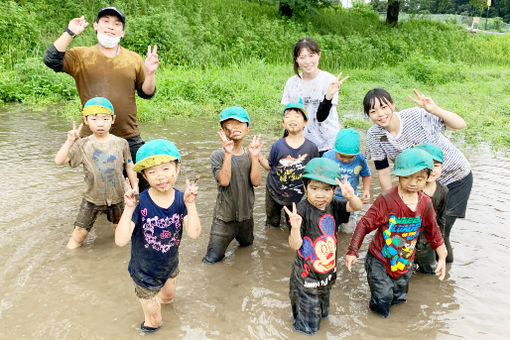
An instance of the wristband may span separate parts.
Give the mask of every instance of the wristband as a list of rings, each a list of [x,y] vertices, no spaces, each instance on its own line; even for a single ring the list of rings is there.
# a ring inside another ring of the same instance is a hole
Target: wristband
[[[65,27],[65,32],[66,32],[73,38],[77,35],[67,27]]]

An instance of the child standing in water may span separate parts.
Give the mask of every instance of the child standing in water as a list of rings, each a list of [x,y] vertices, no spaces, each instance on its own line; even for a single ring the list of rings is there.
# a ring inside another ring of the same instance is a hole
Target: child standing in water
[[[289,237],[289,246],[297,252],[290,279],[290,297],[294,321],[293,326],[295,330],[308,334],[315,334],[319,329],[322,318],[327,317],[329,312],[329,297],[331,288],[336,279],[337,237],[340,224],[348,221],[350,212],[361,209],[362,204],[345,176],[342,183],[337,177],[338,173],[338,167],[335,162],[324,158],[314,158],[308,162],[302,175],[306,198],[297,204],[293,203],[292,212],[287,207],[283,208],[290,217],[291,231]],[[340,200],[334,197],[335,190],[338,185],[345,200]]]
[[[290,103],[296,103],[302,98],[308,117],[308,123],[303,132],[304,137],[315,143],[318,149],[321,154],[333,147],[333,143],[340,126],[336,109],[338,102],[338,92],[341,86],[348,76],[340,80],[342,72],[336,77],[329,73],[318,68],[321,55],[321,51],[316,41],[309,36],[298,41],[294,47],[293,55],[294,61],[294,69],[295,75],[288,79],[285,86],[284,92],[282,97],[281,104],[286,105]],[[298,73],[300,68],[303,73]]]
[[[292,203],[296,203],[300,201],[304,194],[304,189],[301,177],[304,168],[310,159],[320,156],[316,145],[303,136],[303,130],[307,123],[307,115],[302,103],[288,103],[282,112],[283,118],[282,125],[289,135],[276,141],[271,148],[269,159],[266,159],[261,153],[259,158],[261,165],[269,172],[266,182],[266,226],[275,227],[280,227],[281,213],[283,206],[291,207]]]
[[[390,316],[390,306],[406,302],[410,277],[412,273],[413,263],[418,236],[423,232],[424,236],[438,255],[439,260],[435,272],[440,281],[444,279],[446,272],[445,260],[447,255],[447,251],[437,223],[435,213],[430,198],[422,192],[433,166],[432,157],[426,151],[411,148],[404,151],[396,157],[393,173],[400,180],[398,185],[379,195],[365,215],[361,219],[354,232],[345,260],[346,267],[351,271],[351,267],[356,261],[358,253],[365,236],[372,231],[377,230],[370,243],[365,262],[365,267],[371,294],[369,308],[376,313],[384,317]]]
[[[220,123],[221,127],[218,134],[222,141],[222,148],[211,153],[211,166],[213,174],[217,182],[218,193],[214,209],[214,213],[207,252],[201,261],[211,264],[221,261],[224,257],[227,247],[234,238],[239,242],[240,246],[248,246],[252,244],[254,239],[253,232],[254,225],[253,218],[254,196],[254,187],[261,184],[261,175],[259,163],[259,156],[262,146],[259,137],[254,136],[247,150],[242,146],[242,142],[250,130],[250,119],[246,110],[242,107],[232,106],[223,110],[220,115]]]
[[[135,195],[138,190],[137,184],[132,189],[127,182],[129,189],[124,196],[125,202],[125,208],[115,234],[115,241],[118,246],[125,246],[131,239],[131,257],[128,268],[135,285],[135,292],[142,306],[144,314],[144,320],[141,324],[141,332],[154,332],[160,328],[162,320],[161,311],[161,304],[167,304],[172,302],[176,292],[177,276],[179,272],[178,248],[181,242],[183,227],[189,238],[195,239],[199,237],[201,230],[201,226],[195,202],[199,190],[195,182],[191,183],[186,178],[186,189],[184,193],[174,188],[180,168],[180,153],[174,144],[166,140],[158,139],[144,144],[137,152],[136,156],[137,162],[134,167],[134,171],[141,172],[151,187],[142,192],[137,203]]]
[[[443,166],[443,152],[438,146],[428,143],[423,143],[416,146],[415,148],[423,150],[429,153],[433,159],[433,169],[429,177],[423,190],[424,193],[431,198],[436,215],[436,220],[441,232],[443,239],[445,234],[446,212],[446,208],[448,196],[448,188],[437,181],[441,174]],[[418,271],[429,274],[434,274],[436,265],[436,255],[430,245],[421,233],[418,240],[415,259],[415,263]]]
[[[114,108],[108,99],[101,97],[95,97],[86,102],[82,111],[82,123],[77,129],[74,121],[72,130],[68,131],[66,141],[58,151],[54,160],[56,164],[61,165],[67,163],[72,167],[77,167],[82,163],[85,175],[84,179],[86,187],[72,234],[67,244],[67,249],[74,249],[80,247],[88,234],[99,214],[104,212],[115,230],[123,210],[124,181],[123,170],[125,170],[132,185],[136,184],[136,174],[133,170],[133,165],[127,141],[109,133],[111,126],[115,121]],[[90,128],[92,135],[80,139],[79,134],[84,124]]]

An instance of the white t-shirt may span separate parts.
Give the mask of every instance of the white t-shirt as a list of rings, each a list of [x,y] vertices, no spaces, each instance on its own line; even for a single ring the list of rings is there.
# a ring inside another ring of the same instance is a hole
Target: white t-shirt
[[[319,151],[325,151],[333,148],[336,136],[340,128],[336,106],[338,102],[338,92],[333,97],[330,112],[326,120],[322,122],[318,122],[316,116],[319,105],[323,100],[328,88],[329,84],[337,78],[326,71],[319,70],[318,75],[312,80],[306,81],[296,75],[292,76],[286,83],[281,102],[284,106],[290,103],[297,103],[301,97],[308,117],[308,123],[303,132],[304,137],[315,143]]]
[[[400,129],[398,134],[395,138],[381,126],[375,125],[369,128],[367,135],[365,155],[368,160],[378,161],[386,158],[392,161],[403,151],[415,145],[426,142],[437,145],[442,149],[444,157],[443,170],[438,182],[444,185],[457,181],[467,176],[470,172],[470,165],[465,157],[442,133],[446,128],[444,122],[439,118],[418,107],[415,107],[397,112],[393,113],[398,116],[400,123]]]

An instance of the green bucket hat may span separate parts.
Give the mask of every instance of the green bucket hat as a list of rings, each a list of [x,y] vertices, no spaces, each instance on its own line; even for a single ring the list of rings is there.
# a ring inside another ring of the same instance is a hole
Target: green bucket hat
[[[312,179],[332,185],[336,186],[337,184],[335,180],[339,175],[339,170],[338,166],[336,162],[330,159],[326,158],[312,158],[306,165],[303,172],[302,177]]]
[[[286,110],[291,109],[297,109],[301,111],[304,117],[305,121],[307,121],[307,114],[305,109],[301,98],[300,98],[298,103],[289,103],[286,105],[282,111],[282,116],[285,114]]]
[[[231,106],[221,111],[220,118],[220,123],[228,119],[234,119],[240,122],[246,123],[250,126],[250,119],[247,112],[244,108],[237,106]]]
[[[433,161],[432,157],[428,152],[415,148],[410,148],[405,150],[397,156],[394,162],[394,170],[390,173],[399,176],[408,176],[420,171],[426,168],[432,170],[433,168]]]
[[[416,150],[417,149],[423,150],[427,152],[432,156],[433,160],[438,162],[443,163],[443,152],[441,148],[439,146],[429,143],[426,142],[415,146]]]
[[[150,167],[164,163],[176,160],[180,160],[180,154],[177,148],[173,143],[163,139],[155,139],[157,140],[152,140],[146,143],[140,147],[136,154],[136,163],[134,166],[134,171],[139,172]]]
[[[113,106],[110,101],[106,98],[102,97],[94,97],[86,102],[83,108],[82,112],[82,116],[86,117],[85,116],[93,114],[107,114],[114,115],[114,110]]]
[[[338,132],[336,137],[335,142],[334,148],[336,152],[347,155],[355,155],[360,153],[360,134],[356,131],[350,128],[348,129],[342,129]]]

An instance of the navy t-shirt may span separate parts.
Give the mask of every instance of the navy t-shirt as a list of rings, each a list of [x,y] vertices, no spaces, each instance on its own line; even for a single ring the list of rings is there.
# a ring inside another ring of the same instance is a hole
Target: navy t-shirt
[[[142,192],[137,206],[132,216],[132,220],[135,224],[131,239],[131,257],[128,269],[131,276],[135,283],[142,287],[155,290],[161,288],[169,277],[177,267],[178,263],[178,249],[181,240],[183,227],[183,219],[187,214],[187,210],[184,203],[182,192],[175,189],[175,195],[174,202],[166,209],[159,206],[152,200],[147,190]]]
[[[303,196],[304,190],[302,179],[302,174],[305,166],[309,160],[315,157],[319,157],[319,153],[315,144],[306,138],[304,142],[300,147],[295,149],[291,147],[286,143],[285,138],[281,138],[272,145],[268,161],[271,168],[266,180],[266,185],[273,200],[282,205],[288,205],[294,202],[299,202]]]

